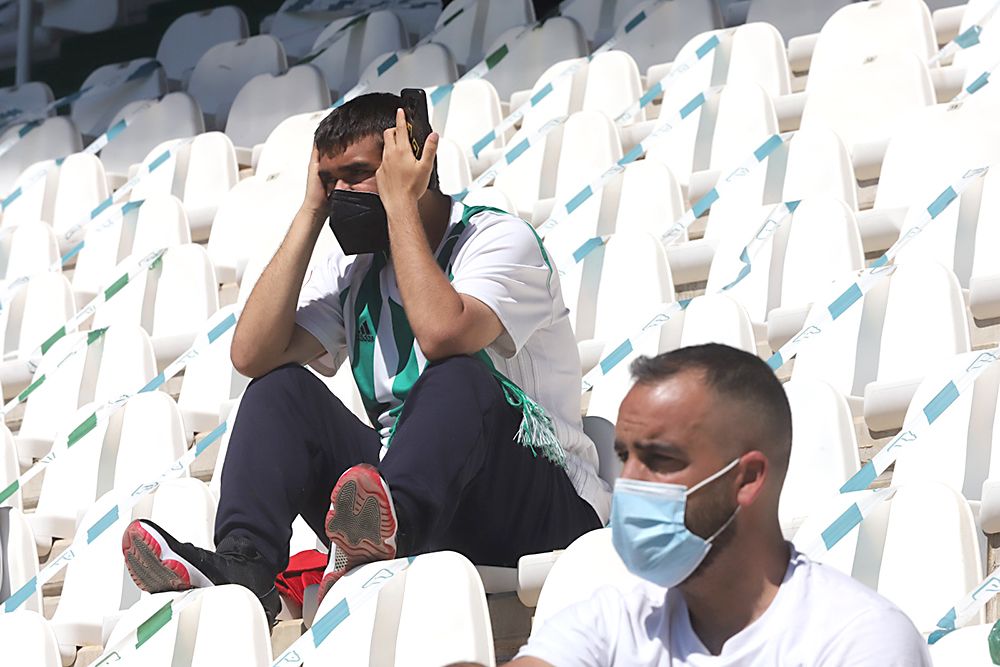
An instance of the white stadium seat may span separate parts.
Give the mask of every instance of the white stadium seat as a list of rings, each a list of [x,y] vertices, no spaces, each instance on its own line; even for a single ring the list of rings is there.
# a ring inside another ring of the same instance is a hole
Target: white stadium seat
[[[411,50],[400,50],[380,54],[364,67],[358,80],[371,82],[370,92],[387,92],[398,94],[402,88],[415,87],[429,88],[454,82],[458,77],[458,71],[455,59],[446,46],[435,43],[426,43]]]
[[[0,190],[6,198],[13,190],[17,179],[26,168],[40,161],[61,159],[82,149],[83,145],[79,130],[70,118],[63,116],[46,119],[42,125],[27,134],[5,153],[0,161]],[[0,142],[4,142],[17,136],[23,125],[17,124],[4,130],[0,135]]]
[[[333,97],[339,97],[358,82],[362,69],[381,54],[406,49],[410,44],[404,25],[398,16],[391,11],[380,10],[369,13],[364,20],[344,31],[344,26],[355,17],[346,17],[332,21],[316,38],[311,50],[323,49],[321,53],[309,62],[321,71],[327,86]]]
[[[60,167],[59,184],[55,196],[51,223],[58,237],[61,252],[66,252],[79,242],[80,238],[67,238],[64,232],[76,225],[90,220],[91,212],[110,195],[105,167],[97,157],[82,153],[77,153],[66,158]]]
[[[150,75],[119,84],[109,91],[101,94],[82,98],[72,104],[70,116],[83,135],[87,137],[96,137],[109,128],[116,113],[125,105],[136,100],[155,100],[167,92],[165,75],[162,67],[157,67]],[[149,58],[142,58],[104,66],[93,71],[84,81],[81,88],[99,85],[106,81],[118,78],[127,72],[133,72],[142,67],[150,67],[155,61]]]
[[[486,55],[485,48],[501,34],[513,26],[528,25],[536,19],[533,4],[530,0],[476,0],[471,3],[453,3],[440,14],[437,21],[437,27],[445,26],[434,38],[435,42],[447,47],[461,67],[470,68],[482,60]]]
[[[0,643],[3,647],[2,656],[8,664],[28,664],[39,667],[61,667],[62,664],[55,635],[49,623],[40,613],[27,611],[15,614],[4,614],[0,619]]]
[[[51,227],[43,222],[25,222],[12,229],[9,234],[0,235],[0,280],[11,281],[21,277],[34,275],[45,271],[60,259],[58,243]]]
[[[285,53],[280,41],[266,35],[258,35],[242,40],[225,42],[214,46],[204,53],[191,73],[187,88],[188,93],[198,102],[205,116],[206,129],[224,129],[233,101],[242,87],[256,75],[267,73],[274,75],[282,74],[288,68]]]
[[[186,13],[174,20],[163,33],[157,49],[156,58],[163,66],[169,81],[176,86],[184,86],[199,59],[209,48],[223,42],[239,40],[249,37],[249,30],[247,17],[239,7],[228,5],[202,11]]]
[[[16,198],[3,210],[2,229],[24,222],[51,221],[60,168],[56,161],[49,159],[29,165],[12,184],[11,191],[21,188],[21,194]],[[37,176],[40,172],[45,172],[42,177]]]
[[[37,574],[39,569],[38,558],[33,533],[25,515],[16,507],[2,507],[0,511],[0,558],[3,564],[0,574],[0,585],[6,591],[17,592]],[[42,591],[37,588],[33,591],[28,591],[27,598],[21,607],[22,613],[35,612],[42,613]],[[3,618],[10,618],[14,614],[3,614]],[[4,642],[5,649],[9,644]]]

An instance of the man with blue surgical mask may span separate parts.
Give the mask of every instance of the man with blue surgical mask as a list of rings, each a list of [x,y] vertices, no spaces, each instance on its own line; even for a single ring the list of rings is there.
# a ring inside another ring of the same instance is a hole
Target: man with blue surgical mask
[[[887,599],[835,569],[811,561],[783,539],[778,520],[778,502],[789,459],[792,436],[790,407],[780,384],[766,364],[751,354],[713,343],[637,360],[632,366],[635,383],[621,405],[616,428],[616,448],[624,466],[614,492],[611,517],[612,543],[628,569],[644,581],[632,590],[603,587],[588,600],[566,608],[538,627],[511,665],[515,667],[641,665],[708,667],[760,665],[918,667],[931,664],[924,640],[907,617]]]

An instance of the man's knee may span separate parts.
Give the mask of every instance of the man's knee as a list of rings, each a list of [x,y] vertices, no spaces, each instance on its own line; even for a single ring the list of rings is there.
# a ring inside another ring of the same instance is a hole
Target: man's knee
[[[304,393],[325,389],[325,385],[305,367],[295,363],[284,365],[274,369],[250,382],[243,397],[243,402],[259,400],[265,400],[270,402],[286,397],[293,400],[297,398],[301,399]]]
[[[462,395],[474,395],[483,400],[494,400],[502,397],[502,390],[486,363],[477,358],[465,355],[446,358],[428,365],[418,380],[418,384],[433,385],[435,392],[442,391],[452,392]]]

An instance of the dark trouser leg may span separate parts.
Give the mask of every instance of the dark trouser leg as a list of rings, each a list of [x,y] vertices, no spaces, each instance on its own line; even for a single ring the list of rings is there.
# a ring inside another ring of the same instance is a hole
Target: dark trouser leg
[[[512,440],[521,421],[520,411],[508,405],[498,382],[480,361],[467,357],[454,357],[429,366],[411,390],[388,454],[378,467],[388,484],[401,522],[400,555],[444,549],[458,550],[477,564],[514,565],[522,554],[563,548],[579,535],[602,525],[590,505],[578,497],[564,470]]]
[[[380,444],[377,432],[360,422],[326,387],[321,380],[300,365],[287,365],[279,368],[252,382],[246,390],[233,429],[222,474],[221,496],[216,519],[215,542],[221,552],[227,541],[248,539],[276,574],[287,567],[292,520],[300,514],[314,531],[325,540],[324,520],[333,486],[346,469],[359,463],[377,464]]]

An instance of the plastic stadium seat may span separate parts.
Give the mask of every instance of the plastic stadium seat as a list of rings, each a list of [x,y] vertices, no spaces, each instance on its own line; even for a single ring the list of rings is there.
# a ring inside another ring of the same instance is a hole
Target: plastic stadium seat
[[[837,568],[879,592],[901,608],[923,634],[934,630],[939,619],[953,604],[978,585],[983,575],[976,526],[968,504],[958,493],[944,485],[932,482],[918,482],[899,487],[891,501],[878,503],[873,512],[830,551],[825,550],[820,535],[848,506],[869,491],[833,496],[830,502],[807,519],[796,534],[793,544],[812,558]],[[981,623],[983,619],[981,611],[970,623]],[[921,586],[914,586],[915,577],[919,577]]]
[[[647,19],[622,38],[617,48],[630,54],[635,60],[641,71],[645,71],[654,64],[673,61],[681,48],[693,35],[720,27],[716,4],[711,0],[673,0],[646,9]],[[638,14],[639,8],[634,6],[626,11],[616,10],[616,22],[619,32],[623,32],[626,25]]]
[[[571,261],[570,255],[592,238],[620,232],[639,232],[655,234],[666,224],[680,216],[685,207],[679,186],[666,166],[652,160],[641,160],[631,163],[600,192],[596,205],[578,208],[563,224],[548,235],[546,245],[556,254],[555,261]],[[574,270],[569,266],[558,266],[564,272]]]
[[[41,22],[44,27],[53,28],[82,33],[95,33],[107,30],[115,26],[123,18],[121,14],[122,4],[116,0],[57,0],[50,2],[46,2],[41,18]]]
[[[587,56],[589,51],[586,38],[577,22],[564,16],[549,18],[539,27],[518,38],[516,44],[499,64],[485,75],[484,79],[493,84],[502,101],[508,101],[514,92],[529,89],[551,63]],[[514,27],[502,34],[486,51],[487,55],[493,53],[501,44],[508,43],[520,32],[521,27]]]
[[[790,460],[779,502],[779,519],[786,536],[793,535],[805,518],[816,511],[830,498],[838,494],[840,486],[861,468],[852,415],[845,399],[829,385],[819,380],[797,379],[783,384],[791,407],[793,440]]]
[[[108,511],[93,503],[111,489],[121,490],[153,479],[168,468],[188,447],[179,410],[171,397],[166,392],[154,391],[136,395],[105,421],[101,421],[70,449],[64,451],[45,473],[36,510],[29,519],[35,534],[36,543],[44,549],[51,538],[72,538],[84,512],[99,512],[92,522]],[[77,424],[91,415],[98,404],[90,403],[76,411],[73,419],[68,421]],[[56,446],[68,436],[68,427],[60,432]],[[69,597],[64,589],[63,602]],[[111,544],[120,542],[112,538]]]
[[[4,614],[0,620],[0,643],[3,647],[3,659],[9,664],[28,664],[39,667],[62,667],[57,641],[54,633],[49,623],[40,613],[26,611],[13,614]]]
[[[187,148],[187,159],[181,198],[190,226],[190,235],[196,241],[204,241],[209,237],[212,224],[221,200],[239,181],[236,152],[233,143],[227,135],[219,132],[210,132],[198,136]]]
[[[330,106],[329,91],[320,71],[312,65],[299,65],[277,75],[266,73],[256,76],[243,86],[233,101],[225,127],[226,134],[236,146],[247,147],[246,156],[240,163],[249,164],[249,148],[265,142],[270,132],[289,116]]]
[[[25,516],[19,509],[12,507],[2,507],[0,511],[0,559],[2,563],[0,574],[0,583],[5,591],[15,592],[38,573],[39,566],[34,537],[30,526]],[[42,612],[42,590],[36,589],[28,597],[20,609],[26,612]],[[3,614],[7,619],[14,614]]]
[[[200,57],[213,46],[225,42],[249,38],[249,28],[246,15],[238,6],[229,5],[200,11],[186,13],[174,20],[164,32],[157,49],[156,58],[162,65],[171,84],[177,87],[185,87],[189,77]]]
[[[467,189],[472,179],[472,174],[466,154],[455,142],[447,138],[441,137],[438,148],[437,157],[439,180],[439,185],[443,193],[449,195],[455,195]]]
[[[362,69],[381,54],[404,49],[410,45],[404,24],[393,11],[372,11],[364,21],[355,25],[340,35],[310,62],[322,72],[326,85],[335,97],[339,97],[358,82]],[[332,21],[315,40],[312,49],[316,50],[328,42],[353,16]]]
[[[101,151],[100,157],[109,175],[117,175],[124,181],[131,165],[141,162],[145,156],[157,146],[169,140],[194,136],[205,132],[204,119],[196,101],[188,93],[176,92],[167,95],[158,101],[143,100],[129,103],[116,114],[111,123],[135,114],[128,127]],[[149,106],[135,113],[143,104]]]
[[[440,665],[466,661],[489,665],[495,662],[492,628],[483,585],[474,567],[465,557],[453,552],[444,551],[424,554],[414,558],[407,569],[394,575],[378,592],[377,597],[358,607],[352,607],[350,615],[316,648],[315,659],[320,662],[340,662],[344,664],[415,665]],[[345,596],[359,594],[372,579],[384,577],[384,563],[375,562],[357,568],[337,582],[318,609],[316,619],[331,611]]]
[[[559,12],[561,16],[570,18],[579,24],[586,40],[595,46],[604,43],[613,33],[623,11],[634,9],[637,5],[642,4],[642,0],[563,0],[559,6]]]
[[[137,276],[118,292],[114,299],[101,305],[94,316],[94,327],[122,323],[139,324],[150,334],[158,366],[162,367],[179,356],[192,344],[210,316],[218,310],[218,284],[208,253],[201,245],[187,244],[171,248],[162,256],[158,266]],[[121,263],[121,268],[126,271],[140,256],[133,254]]]
[[[41,161],[63,158],[82,149],[82,140],[80,134],[72,120],[67,117],[54,117],[44,121],[42,125],[29,133],[5,154],[0,162],[0,192],[4,192],[4,198],[12,191],[16,180],[28,166]],[[23,125],[16,125],[5,130],[0,136],[0,143],[18,134]]]
[[[8,427],[4,424],[0,430],[0,483],[5,490],[20,474],[16,447],[13,436]],[[0,506],[22,510],[22,495],[19,488],[6,500]]]
[[[651,234],[640,232],[616,233],[603,247],[594,251],[580,264],[561,277],[564,298],[581,351],[581,362],[585,371],[595,365],[605,345],[631,334],[644,318],[661,304],[674,300],[674,285],[662,247]]]
[[[412,50],[406,50],[384,53],[376,57],[363,68],[359,81],[369,82],[370,86],[365,92],[387,92],[398,94],[402,88],[417,87],[429,88],[455,82],[459,76],[455,60],[446,46],[434,43],[426,43]],[[394,56],[398,59],[395,64],[385,70],[383,75],[378,75],[379,68]]]
[[[486,55],[485,48],[510,27],[532,24],[535,20],[534,6],[530,0],[476,0],[475,4],[469,3],[469,7],[463,7],[463,3],[455,3],[445,8],[437,19],[437,26],[447,26],[434,37],[433,41],[448,48],[459,65],[464,68],[469,68],[480,62]]]
[[[259,252],[273,253],[278,247],[301,204],[305,189],[303,172],[301,177],[293,173],[287,176],[268,180],[262,177],[245,178],[222,199],[212,227],[212,233],[206,246],[220,284],[239,283],[248,260]]]
[[[213,548],[212,529],[215,517],[215,500],[204,483],[194,479],[183,478],[166,481],[150,496],[146,496],[131,512],[119,517],[90,547],[67,566],[62,592],[52,620],[63,657],[71,660],[77,646],[104,645],[105,621],[110,625],[127,609],[146,610],[142,606],[163,597],[142,594],[127,573],[121,547],[121,536],[132,518],[150,518],[183,542],[191,542],[203,548]],[[239,649],[231,640],[233,633],[247,625],[237,615],[242,608],[231,599],[228,608],[232,624],[224,634],[234,657]],[[108,510],[109,496],[91,506],[80,525],[95,524]],[[122,445],[134,450],[161,444],[144,442],[140,433],[130,432]],[[147,466],[143,478],[130,480],[135,485],[166,470],[169,462],[159,461]],[[164,657],[154,646],[143,647],[142,659],[157,664],[155,660]],[[168,631],[156,635],[151,641],[160,641],[175,634]],[[112,631],[108,646],[117,642],[121,635]],[[165,394],[154,392],[159,402],[171,400]],[[159,605],[147,611],[142,621],[166,601],[159,599]],[[256,599],[247,591],[255,603],[263,621],[263,611]]]
[[[828,78],[838,76],[844,66],[857,66],[870,56],[910,50],[925,62],[937,53],[937,47],[929,10],[922,0],[886,0],[877,5],[869,3],[854,3],[839,9],[825,24],[816,42],[811,61],[806,89],[810,92],[818,85],[823,85]]]
[[[586,419],[591,422],[588,432],[598,445],[598,450],[611,457],[613,473],[606,475],[602,468],[602,477],[611,483],[621,470],[621,463],[613,453],[613,432],[620,404],[633,384],[629,369],[629,362],[640,355],[653,356],[686,346],[713,343],[726,344],[751,353],[757,352],[752,325],[744,309],[734,300],[725,295],[714,294],[694,298],[682,313],[675,313],[670,321],[659,329],[653,328],[640,338],[633,354],[621,362],[596,384],[592,391]],[[644,323],[639,314],[629,319],[633,329],[621,334],[632,334]],[[601,354],[602,359],[610,354],[621,341],[611,340]],[[602,420],[605,426],[594,428],[594,419]]]
[[[599,111],[614,119],[631,103],[639,99],[644,92],[638,68],[635,61],[626,51],[610,51],[594,57],[589,64],[586,86],[582,106],[583,110]],[[642,122],[645,118],[644,109],[630,122]]]
[[[59,168],[54,160],[45,160],[28,166],[13,184],[12,190],[20,187],[23,192],[2,211],[2,229],[24,222],[48,221],[52,219],[54,199],[58,184]],[[45,175],[29,186],[28,181],[33,179],[40,170],[45,170]]]
[[[860,63],[841,62],[836,73],[832,73],[810,86],[801,121],[801,128],[808,129],[818,122],[836,132],[844,141],[852,153],[856,175],[859,180],[869,180],[877,177],[881,160],[891,133],[908,112],[937,103],[936,96],[927,66],[915,53],[908,51],[895,51],[872,56]]]
[[[29,276],[46,271],[60,259],[58,244],[52,229],[48,224],[41,222],[25,222],[12,229],[11,233],[0,236],[0,277],[6,281],[12,281],[20,277]]]
[[[515,209],[509,198],[500,190],[492,186],[471,190],[462,203],[468,206],[487,206],[499,209],[506,212],[510,212]]]
[[[45,272],[32,277],[27,285],[18,290],[8,307],[0,311],[0,336],[3,342],[3,362],[0,366],[0,383],[7,398],[14,396],[28,385],[31,377],[26,363],[38,346],[75,313],[75,305],[70,284],[62,274]]]
[[[183,196],[184,183],[187,175],[187,167],[190,144],[180,145],[178,140],[169,140],[156,145],[139,164],[130,167],[130,173],[134,176],[140,168],[147,167],[167,150],[171,150],[172,158],[164,166],[152,172],[146,172],[134,186],[129,196],[130,200],[135,201],[142,200],[154,194],[173,194],[179,197]]]
[[[20,430],[15,439],[21,461],[26,465],[34,458],[41,458],[48,452],[59,433],[76,426],[77,422],[71,423],[78,408],[92,402],[102,403],[141,387],[156,374],[152,345],[147,334],[137,326],[120,325],[109,328],[103,338],[72,357],[67,358],[68,352],[88,338],[89,332],[74,333],[57,342],[43,359],[33,377],[34,381],[46,375],[46,380],[33,391],[25,406]]]
[[[32,81],[19,85],[0,88],[0,109],[20,109],[26,111],[40,110],[54,100],[53,92],[47,83],[39,81]],[[55,110],[50,110],[47,115],[53,115]]]
[[[306,175],[314,143],[314,133],[319,124],[330,112],[326,110],[294,115],[281,122],[268,136],[255,157],[255,174],[264,177],[285,172],[287,170]]]
[[[431,121],[434,128],[445,138],[455,143],[467,155],[472,156],[472,146],[503,119],[498,93],[488,81],[481,79],[457,82],[448,97],[435,109]],[[489,147],[500,149],[504,144],[504,137],[500,136]]]
[[[614,126],[607,116],[597,111],[582,111],[572,115],[563,127],[558,163],[553,175],[555,182],[553,197],[535,201],[531,218],[535,225],[541,224],[548,216],[552,206],[560,206],[574,196],[593,179],[622,157],[622,150],[619,138]],[[589,216],[600,208],[600,198],[593,197],[575,210],[574,214]],[[495,185],[512,194],[505,186],[506,179],[497,178]],[[519,164],[513,169],[508,169],[502,176],[524,168]],[[572,225],[573,221],[571,217],[563,224]],[[540,152],[540,148],[534,148],[532,152]]]
[[[118,264],[130,251],[130,238],[140,211],[133,209],[124,215],[121,222],[106,227],[90,229],[83,238],[84,246],[79,251],[72,274],[71,283],[78,308],[82,308],[94,298],[102,286],[119,277],[121,273],[114,273]]]
[[[285,53],[281,43],[269,35],[258,35],[242,40],[225,42],[212,47],[200,58],[190,76],[187,90],[198,102],[205,116],[206,129],[223,129],[233,101],[242,87],[256,75],[266,73],[277,75],[283,73],[287,68]]]
[[[266,33],[280,41],[289,59],[293,62],[304,58],[311,50],[316,39],[328,26],[332,16],[345,16],[353,11],[348,7],[344,11],[328,12],[317,12],[279,11],[260,22],[260,33]]]
[[[182,202],[172,195],[160,195],[151,196],[145,200],[136,218],[130,253],[139,255],[163,248],[168,248],[191,243],[191,233],[189,221]]]
[[[963,495],[977,515],[983,494],[983,485],[987,480],[1000,479],[1000,459],[993,452],[1000,452],[1000,429],[997,420],[1000,412],[996,411],[1000,369],[994,365],[978,377],[972,390],[965,391],[935,420],[932,428],[924,429],[920,437],[899,450],[893,474],[894,484],[903,485],[927,479],[945,484]],[[971,352],[960,356],[941,360],[918,388],[907,412],[907,418],[917,419],[924,408],[955,375],[956,370],[972,364],[981,353]]]
[[[797,333],[812,301],[821,299],[831,282],[852,271],[862,269],[864,260],[859,232],[853,215],[846,205],[835,199],[818,197],[803,199],[791,217],[785,220],[770,242],[762,245],[753,260],[751,272],[736,285],[727,290],[727,294],[741,303],[747,310],[753,322],[761,326],[775,309],[787,316],[797,312],[800,316],[789,335]],[[708,276],[707,293],[715,292],[732,283],[745,267],[740,254],[755,236],[773,206],[765,206],[743,212],[743,220],[736,220],[719,241]]]
[[[78,153],[66,158],[60,169],[58,185],[53,204],[53,217],[51,222],[60,244],[60,251],[65,253],[80,241],[80,238],[66,238],[64,232],[78,223],[90,220],[90,212],[109,196],[108,182],[104,166],[98,158],[90,154]]]
[[[853,402],[852,409],[856,415],[863,397],[865,421],[871,431],[880,432],[898,427],[916,389],[928,371],[940,360],[970,350],[969,329],[964,301],[957,279],[951,271],[936,263],[916,261],[898,265],[892,277],[883,281],[865,296],[863,304],[859,304],[839,317],[836,325],[801,348],[796,358],[794,377],[813,377],[826,380]],[[814,307],[823,308],[849,286],[854,276],[846,276],[816,301]],[[922,325],[913,327],[918,318]]]
[[[272,650],[268,625],[261,604],[248,589],[238,585],[228,585],[199,590],[196,594],[202,599],[181,612],[177,630],[168,629],[152,636],[144,647],[144,663],[152,667],[168,667],[180,663],[194,667],[210,667],[221,664],[244,665],[248,667],[267,667],[271,662]],[[109,646],[122,641],[169,600],[176,597],[176,593],[162,593],[142,599],[123,616],[109,637]]]
[[[989,638],[993,626],[989,623],[966,626],[950,633],[930,646],[930,655],[935,665],[963,665],[969,667],[989,667],[994,664],[990,654],[990,643]]]
[[[612,545],[610,528],[603,528],[586,533],[575,540],[558,557],[545,580],[538,597],[533,620],[532,633],[537,633],[547,620],[566,607],[590,599],[596,591],[605,586],[611,586],[627,592],[638,586],[653,586],[629,573]]]
[[[883,248],[895,241],[904,223],[906,210],[912,207],[914,216],[923,210],[949,185],[971,168],[992,165],[1000,149],[1000,129],[995,122],[996,108],[990,100],[978,100],[974,96],[961,105],[938,105],[915,112],[899,123],[886,151],[872,212],[859,215],[859,223],[867,250]],[[944,242],[954,229],[953,222],[959,215],[960,206],[956,204],[946,208],[926,234],[937,242]],[[927,243],[918,238],[913,245]]]
[[[858,189],[850,154],[840,137],[832,130],[817,121],[812,128],[798,130],[787,145],[787,156],[779,200],[784,201],[794,201],[812,197],[825,197],[842,200],[853,212],[858,210]]]
[[[167,92],[165,75],[162,68],[158,68],[148,76],[131,82],[119,84],[112,89],[81,98],[72,104],[70,116],[85,137],[95,137],[107,130],[118,110],[130,102],[137,100],[150,100],[159,98]],[[122,76],[125,72],[133,71],[154,61],[149,58],[141,58],[135,60],[102,66],[93,71],[84,81],[81,88],[100,84],[105,81]]]
[[[761,22],[775,26],[786,39],[820,32],[824,25],[837,10],[850,4],[854,0],[751,0],[746,23]]]
[[[236,371],[230,359],[230,348],[235,327],[228,330],[210,347],[190,363],[185,370],[183,382],[178,400],[187,433],[211,431],[217,424],[223,404],[238,397],[249,383],[249,379]]]

